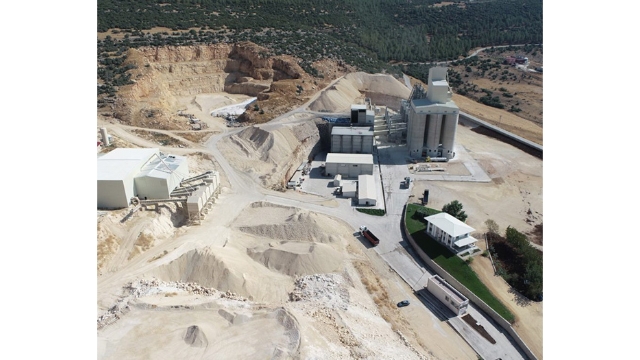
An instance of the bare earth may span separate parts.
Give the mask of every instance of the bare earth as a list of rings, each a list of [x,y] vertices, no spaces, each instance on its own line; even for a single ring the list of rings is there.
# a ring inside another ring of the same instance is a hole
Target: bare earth
[[[201,143],[209,137],[182,138],[183,130],[158,132],[180,141],[160,148],[188,156],[193,174],[214,168],[222,172],[222,192],[201,226],[190,226],[174,205],[161,206],[158,211],[141,211],[122,223],[126,210],[98,213],[98,359],[175,357],[179,358],[208,357],[235,359],[258,355],[276,359],[341,359],[364,358],[423,359],[477,359],[476,353],[450,326],[422,308],[409,286],[401,279],[373,249],[364,248],[353,234],[355,230],[338,218],[260,200],[304,160],[319,137],[314,123],[293,115],[288,118],[299,122],[268,130],[247,127],[228,137],[221,136],[230,131],[222,119],[209,116],[211,109],[243,101],[247,96],[222,93],[206,93],[176,98],[178,106],[207,123],[221,153],[250,187],[231,181],[211,155],[219,156]],[[469,128],[459,125],[457,139],[492,179],[492,183],[468,183],[417,181],[412,191],[417,199],[427,187],[431,192],[429,207],[438,208],[456,198],[471,215],[468,223],[482,233],[485,219],[492,218],[503,229],[510,225],[525,233],[542,220],[542,161],[499,141],[475,133]],[[339,111],[344,109],[341,89],[353,100],[369,94],[381,94],[381,100],[407,96],[410,90],[391,76],[356,73],[309,101],[312,110]],[[541,359],[542,353],[542,304],[518,305],[502,280],[494,277],[488,260],[478,257],[473,265],[481,278],[516,314],[516,329]],[[158,146],[158,138],[101,117],[99,125],[108,127],[117,145],[123,147]],[[288,191],[281,195],[335,209],[337,201]],[[462,98],[458,104],[464,112],[485,111],[482,104],[466,104]],[[394,303],[408,298],[413,305],[399,310]],[[451,163],[452,172],[465,173],[464,165]]]

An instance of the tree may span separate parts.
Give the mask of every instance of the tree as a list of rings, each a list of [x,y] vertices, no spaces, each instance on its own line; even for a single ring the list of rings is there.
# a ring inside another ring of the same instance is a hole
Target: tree
[[[499,227],[495,221],[491,219],[487,219],[485,222],[486,227],[487,225],[488,232],[494,234],[498,234],[499,232]]]
[[[462,210],[463,206],[462,205],[459,201],[455,200],[450,203],[444,205],[442,209],[442,211],[458,219],[463,222],[467,220],[467,214]]]

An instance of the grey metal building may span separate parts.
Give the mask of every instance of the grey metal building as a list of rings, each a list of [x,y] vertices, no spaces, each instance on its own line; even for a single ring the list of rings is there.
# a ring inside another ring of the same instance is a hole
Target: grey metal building
[[[434,67],[429,70],[428,89],[427,93],[414,91],[410,99],[410,105],[408,110],[407,141],[408,152],[411,157],[444,157],[451,160],[455,155],[454,146],[459,114],[459,107],[451,100],[452,92],[447,80],[447,67]]]
[[[359,175],[373,175],[373,154],[353,154],[329,153],[326,158],[325,165],[325,171],[327,176],[333,176],[340,174],[344,180],[344,178],[358,178]]]
[[[373,153],[374,132],[372,127],[333,127],[331,133],[331,153],[358,153],[369,154]]]

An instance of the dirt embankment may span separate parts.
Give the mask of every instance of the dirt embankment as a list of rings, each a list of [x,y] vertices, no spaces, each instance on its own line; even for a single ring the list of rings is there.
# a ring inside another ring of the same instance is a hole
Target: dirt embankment
[[[282,127],[274,131],[266,131],[256,127],[249,127],[237,134],[224,139],[218,144],[220,150],[234,167],[251,175],[265,187],[282,188],[302,162],[307,161],[312,151],[320,139],[319,132],[314,121],[301,124]]]
[[[180,97],[195,96],[199,94],[224,92],[257,96],[266,101],[271,97],[270,93],[278,92],[278,82],[283,82],[291,93],[300,96],[309,95],[313,90],[312,79],[298,64],[296,59],[290,56],[268,56],[266,49],[248,41],[235,44],[218,44],[182,46],[145,47],[128,50],[126,64],[132,64],[137,67],[130,72],[134,84],[120,87],[118,98],[112,108],[115,118],[130,125],[149,128],[172,130],[188,130],[188,120],[177,115]]]
[[[369,74],[362,72],[348,74],[338,81],[331,87],[322,92],[314,102],[310,104],[309,109],[315,111],[338,112],[345,112],[349,111],[351,105],[355,103],[363,103],[364,97],[370,97],[375,105],[385,105],[395,109],[399,108],[400,100],[408,98],[410,91],[405,85],[390,75],[380,74]]]

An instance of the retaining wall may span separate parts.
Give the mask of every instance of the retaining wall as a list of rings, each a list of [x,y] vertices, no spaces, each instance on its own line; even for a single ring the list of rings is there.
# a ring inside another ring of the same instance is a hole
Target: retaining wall
[[[512,325],[477,296],[447,272],[428,256],[417,244],[409,232],[406,226],[406,204],[402,216],[402,222],[404,231],[409,242],[420,258],[437,274],[445,280],[457,290],[468,298],[475,305],[481,309],[508,333],[509,333],[529,359],[534,360],[538,359],[511,326]]]
[[[469,114],[462,112],[460,112],[458,116],[464,120],[469,121],[496,132],[531,148],[538,151],[542,154],[543,150],[542,146],[512,133],[477,118]]]

